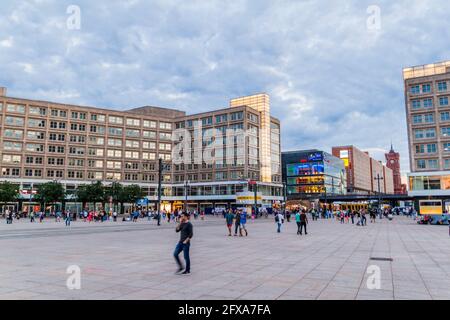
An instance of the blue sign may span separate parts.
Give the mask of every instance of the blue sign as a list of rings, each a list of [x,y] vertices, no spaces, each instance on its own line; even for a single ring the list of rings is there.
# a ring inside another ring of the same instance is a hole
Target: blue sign
[[[308,160],[311,161],[323,161],[323,157],[322,153],[318,152],[314,153],[313,153],[308,156]]]
[[[144,199],[138,199],[136,202],[137,205],[144,206],[148,205],[148,199],[146,198],[142,198]]]

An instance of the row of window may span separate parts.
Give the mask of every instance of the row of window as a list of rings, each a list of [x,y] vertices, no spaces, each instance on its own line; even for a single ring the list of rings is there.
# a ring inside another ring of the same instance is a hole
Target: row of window
[[[125,121],[126,125],[141,127],[141,122],[143,127],[152,128],[157,128],[157,121],[151,120],[144,120],[133,118],[126,118]],[[26,108],[24,105],[16,104],[12,104],[8,103],[6,106],[6,111],[9,112],[25,114],[26,112]],[[29,114],[33,115],[46,116],[47,114],[47,108],[43,107],[29,106]],[[70,114],[72,119],[77,120],[87,120],[87,112],[72,111]],[[54,117],[67,118],[67,110],[50,109],[50,115]],[[124,125],[124,117],[110,115],[112,116],[108,116],[108,123],[115,124]],[[107,115],[101,114],[90,113],[90,121],[105,122]],[[160,121],[159,126],[160,129],[168,130],[172,130],[172,124],[168,122],[164,122]],[[4,103],[0,103],[0,112],[2,109]]]
[[[431,128],[427,129],[418,129],[414,130],[414,138],[417,139],[424,139],[435,138],[436,136],[436,129],[434,128]],[[443,137],[447,137],[450,136],[450,127],[443,127],[441,128],[440,129],[441,134]]]
[[[411,106],[413,110],[415,110],[423,108],[433,108],[434,105],[433,100],[434,99],[428,98],[426,99],[421,99],[423,100],[416,99],[411,101]],[[444,107],[449,106],[449,97],[440,97],[439,100],[439,105],[440,107]]]
[[[155,181],[155,175],[151,174],[123,173],[124,180],[131,181]],[[16,177],[20,176],[21,169],[17,168],[2,168],[2,176],[7,176]],[[26,168],[28,169],[24,169],[24,177],[43,177],[43,169],[30,169]],[[83,171],[67,170],[67,178],[72,179],[84,179],[86,173]],[[50,169],[46,171],[46,178],[64,178],[64,170],[56,170]],[[104,172],[87,171],[87,179],[92,179],[101,180],[104,176]],[[106,180],[122,180],[122,174],[115,172],[106,172]],[[170,175],[163,175],[163,182],[170,182],[171,180]]]
[[[425,83],[427,84],[418,85],[414,85],[410,87],[410,92],[411,94],[430,93],[432,88],[432,87],[431,83]],[[436,88],[438,92],[444,92],[448,90],[448,86],[447,81],[440,81],[436,83]]]

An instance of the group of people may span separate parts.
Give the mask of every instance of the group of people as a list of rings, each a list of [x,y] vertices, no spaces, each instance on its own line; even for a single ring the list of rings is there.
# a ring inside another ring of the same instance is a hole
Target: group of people
[[[234,236],[237,236],[239,230],[239,236],[243,236],[243,232],[245,232],[245,236],[248,236],[248,232],[246,227],[247,219],[247,213],[244,209],[236,210],[228,209],[225,215],[225,218],[228,231],[228,236],[232,236],[232,228],[234,224]]]

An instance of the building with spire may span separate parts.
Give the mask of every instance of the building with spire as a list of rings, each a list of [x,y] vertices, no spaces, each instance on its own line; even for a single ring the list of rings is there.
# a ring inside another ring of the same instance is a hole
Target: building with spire
[[[405,194],[406,192],[406,186],[402,184],[401,180],[400,161],[400,155],[399,153],[394,151],[393,145],[391,141],[391,147],[389,153],[385,153],[386,162],[386,166],[392,170],[393,171],[394,193],[397,194]]]

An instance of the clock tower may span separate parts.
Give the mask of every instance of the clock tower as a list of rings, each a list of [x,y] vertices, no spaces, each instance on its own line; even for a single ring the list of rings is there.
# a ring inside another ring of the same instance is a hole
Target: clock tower
[[[394,193],[397,194],[401,194],[405,192],[404,187],[403,187],[401,182],[400,163],[400,154],[397,152],[395,152],[391,142],[391,148],[389,152],[385,154],[386,162],[387,162],[386,166],[391,169],[393,170],[394,188]]]

